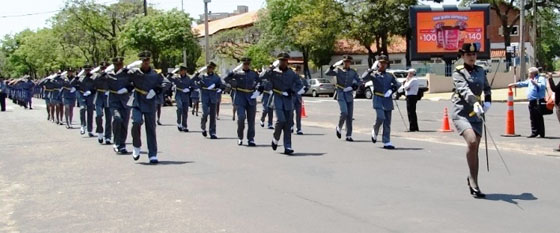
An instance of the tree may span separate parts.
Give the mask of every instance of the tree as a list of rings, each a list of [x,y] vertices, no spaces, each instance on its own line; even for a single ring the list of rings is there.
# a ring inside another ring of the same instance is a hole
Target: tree
[[[324,51],[328,51],[332,51],[336,37],[339,33],[341,24],[340,19],[342,15],[342,5],[338,2],[334,0],[267,0],[267,9],[260,18],[258,25],[263,33],[261,38],[264,42],[264,45],[281,50],[288,49],[298,49],[303,55],[304,72],[306,77],[310,77],[309,62],[314,51],[323,51],[322,53],[315,53],[318,62],[323,61],[318,54],[325,55]]]
[[[365,47],[368,52],[368,63],[370,67],[375,60],[375,55],[385,54],[389,56],[388,47],[392,35],[405,36],[410,32],[409,20],[409,7],[417,4],[417,0],[403,0],[399,1],[391,0],[344,0],[345,8],[346,28],[346,36],[355,40]],[[376,52],[374,53],[371,46],[375,41],[376,47]]]
[[[240,62],[241,58],[245,55],[245,52],[249,47],[257,42],[260,35],[258,28],[254,27],[239,29],[233,29],[220,32],[214,35],[211,39],[210,45],[210,49],[217,55],[225,58],[229,58]]]
[[[201,53],[201,49],[196,38],[191,29],[192,19],[185,13],[174,9],[167,12],[154,12],[146,16],[138,16],[129,21],[125,27],[121,35],[121,40],[122,44],[138,51],[147,50],[152,53],[152,59],[155,66],[164,70],[182,62],[180,54],[184,47],[187,52],[187,65],[190,70],[194,70],[197,60]]]
[[[539,65],[543,67],[543,69],[547,71],[551,71],[555,69],[554,64],[554,60],[558,57],[560,57],[560,42],[558,39],[558,35],[560,35],[560,17],[559,13],[550,8],[546,8],[539,11],[539,16],[540,26],[537,37],[539,38],[539,42],[537,44],[537,60],[539,61]]]
[[[256,68],[268,67],[274,60],[274,56],[271,55],[271,51],[265,48],[262,44],[258,43],[253,45],[252,45],[245,50],[245,56],[252,58],[252,66]]]

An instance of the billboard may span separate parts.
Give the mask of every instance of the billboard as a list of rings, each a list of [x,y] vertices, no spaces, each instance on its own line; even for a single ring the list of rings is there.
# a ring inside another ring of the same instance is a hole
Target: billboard
[[[440,57],[446,59],[452,59],[457,58],[457,53],[464,43],[474,43],[478,44],[481,52],[478,57],[481,59],[488,59],[490,55],[489,41],[487,31],[487,27],[489,23],[489,4],[476,4],[466,8],[459,8],[455,6],[445,6],[442,8],[433,8],[426,6],[413,6],[410,10],[410,23],[412,30],[410,44],[411,60],[428,60],[433,57]]]

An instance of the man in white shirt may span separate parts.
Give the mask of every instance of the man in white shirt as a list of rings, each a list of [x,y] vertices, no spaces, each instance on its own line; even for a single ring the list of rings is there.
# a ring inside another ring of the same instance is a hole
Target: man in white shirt
[[[410,132],[414,132],[419,131],[417,120],[416,107],[417,102],[419,99],[418,93],[419,85],[418,81],[416,77],[416,70],[412,68],[408,70],[408,75],[405,81],[404,86],[405,93],[406,97],[408,118],[410,126]]]

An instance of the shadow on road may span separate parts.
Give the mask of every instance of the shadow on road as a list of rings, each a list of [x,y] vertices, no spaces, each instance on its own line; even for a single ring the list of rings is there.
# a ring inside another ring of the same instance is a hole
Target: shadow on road
[[[531,193],[523,193],[521,194],[486,194],[486,200],[497,201],[502,201],[517,205],[518,205],[518,200],[527,201],[531,201],[539,199],[536,197]],[[518,207],[522,209],[522,208],[518,206]]]
[[[393,150],[411,151],[422,150],[424,149],[422,148],[409,148],[401,147],[397,147]]]
[[[323,136],[326,134],[314,133],[305,133],[301,135],[293,135],[296,136]]]
[[[311,156],[322,156],[326,154],[327,153],[295,153],[291,155],[287,155],[291,157],[296,157]]]
[[[181,165],[185,164],[196,163],[193,161],[159,161],[158,164],[152,164],[148,162],[140,162],[137,164],[144,165],[154,166],[159,165]]]

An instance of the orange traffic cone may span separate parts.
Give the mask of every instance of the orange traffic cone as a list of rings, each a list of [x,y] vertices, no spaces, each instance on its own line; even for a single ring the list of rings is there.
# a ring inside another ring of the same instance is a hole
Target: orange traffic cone
[[[304,103],[303,98],[302,100],[301,113],[301,117],[303,118],[307,118],[307,116]]]
[[[506,137],[516,137],[521,136],[515,134],[514,112],[513,92],[511,87],[509,87],[508,95],[507,108],[508,106],[506,117],[506,123],[505,134],[501,136]]]
[[[448,108],[446,106],[444,109],[444,113],[443,117],[442,126],[440,130],[438,131],[443,132],[453,132],[453,131],[450,127],[448,112]]]

